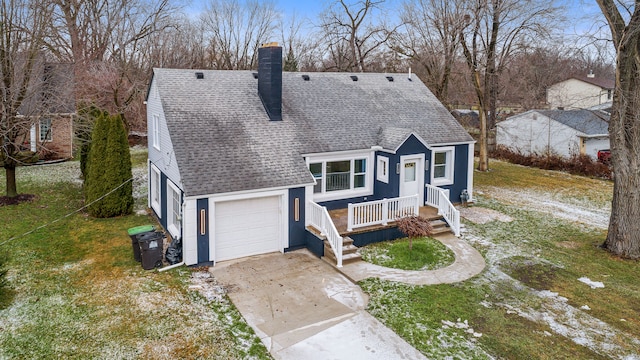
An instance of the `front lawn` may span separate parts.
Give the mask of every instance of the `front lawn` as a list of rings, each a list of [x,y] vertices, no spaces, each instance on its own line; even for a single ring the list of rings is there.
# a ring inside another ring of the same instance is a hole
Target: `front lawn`
[[[409,249],[409,239],[406,238],[370,244],[360,248],[359,251],[362,256],[363,260],[381,266],[406,270],[433,270],[451,265],[455,260],[455,256],[452,251],[440,242],[432,238],[425,237],[412,240],[412,250]]]
[[[640,301],[639,262],[620,260],[599,248],[606,234],[601,221],[603,216],[596,207],[611,200],[611,182],[491,161],[492,170],[486,173],[475,173],[476,206],[489,208],[511,217],[511,222],[493,221],[483,224],[475,224],[465,220],[466,231],[462,237],[481,251],[487,262],[487,270],[474,278],[459,284],[430,286],[412,286],[373,279],[363,281],[361,285],[371,296],[367,310],[430,358],[490,359],[640,359]],[[554,216],[559,212],[555,206],[574,216]],[[514,193],[523,196],[514,199]]]
[[[0,250],[7,258],[9,290],[0,294],[0,359],[68,358],[123,359],[139,358],[152,359],[215,359],[270,358],[268,352],[225,295],[220,296],[221,301],[204,296],[192,282],[192,277],[202,271],[182,267],[165,272],[146,271],[133,259],[130,239],[127,235],[127,228],[155,222],[145,214],[108,219],[92,219],[83,212],[72,213],[83,205],[82,192],[78,162],[66,162],[61,164],[18,168],[19,192],[37,194],[35,201],[14,206],[0,206]],[[134,152],[134,176],[144,176],[146,163],[138,150]],[[4,193],[4,171],[0,175],[0,192]],[[139,211],[147,201],[143,199],[135,201]]]

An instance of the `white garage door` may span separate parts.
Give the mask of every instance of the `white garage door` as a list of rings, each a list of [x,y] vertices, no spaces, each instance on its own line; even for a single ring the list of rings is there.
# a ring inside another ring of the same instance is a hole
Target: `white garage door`
[[[270,252],[279,251],[282,228],[281,201],[281,196],[266,197],[215,203],[215,251],[214,255],[216,261],[221,261]]]

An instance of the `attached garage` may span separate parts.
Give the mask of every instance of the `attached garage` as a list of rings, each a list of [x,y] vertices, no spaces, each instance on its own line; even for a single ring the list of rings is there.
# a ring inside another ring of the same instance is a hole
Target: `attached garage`
[[[285,238],[284,224],[286,217],[284,195],[277,195],[226,201],[215,201],[214,230],[214,258],[216,262],[271,252],[282,251]]]

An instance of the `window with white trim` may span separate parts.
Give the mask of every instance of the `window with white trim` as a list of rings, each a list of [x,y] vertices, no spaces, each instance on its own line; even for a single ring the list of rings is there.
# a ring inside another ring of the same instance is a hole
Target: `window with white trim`
[[[171,181],[167,181],[167,205],[168,209],[167,214],[168,214],[167,225],[168,230],[174,238],[180,237],[181,233],[181,192]]]
[[[159,169],[152,165],[150,167],[150,177],[151,179],[150,184],[150,188],[151,206],[155,211],[158,217],[162,217],[161,204],[161,177]]]
[[[153,140],[152,138],[153,145],[156,149],[160,150],[160,136],[159,121],[159,117],[158,115],[154,115],[152,116],[153,120],[152,128],[153,134],[152,133]]]
[[[40,142],[51,141],[52,141],[52,120],[50,119],[40,119],[39,124],[39,136]]]
[[[431,171],[431,185],[448,185],[453,184],[455,147],[444,147],[442,148],[436,148],[432,150]]]
[[[377,156],[377,180],[386,183],[388,183],[389,177],[388,170],[389,172],[389,160],[387,157],[381,156]]]
[[[322,198],[340,198],[359,195],[369,192],[371,187],[370,183],[373,175],[368,170],[368,165],[369,157],[358,157],[349,158],[335,158],[324,160],[311,160],[309,163],[309,169],[316,181],[314,188],[314,194],[319,194]],[[324,197],[321,195],[328,195]]]

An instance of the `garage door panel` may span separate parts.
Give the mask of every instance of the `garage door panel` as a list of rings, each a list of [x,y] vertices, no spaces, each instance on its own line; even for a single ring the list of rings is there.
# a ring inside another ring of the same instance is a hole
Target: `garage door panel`
[[[275,251],[279,251],[281,247],[282,225],[281,196],[266,197],[216,203],[215,214],[215,261],[225,260]]]

